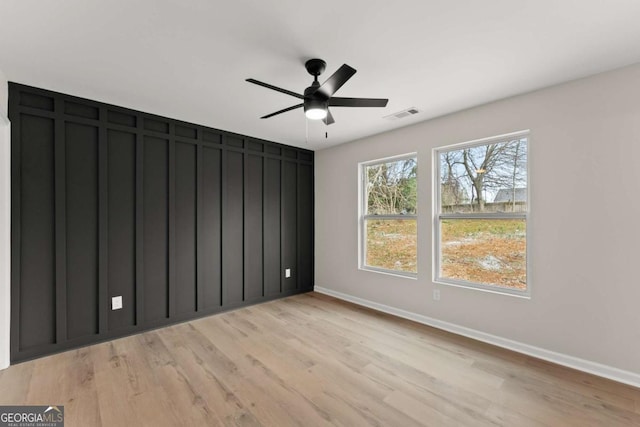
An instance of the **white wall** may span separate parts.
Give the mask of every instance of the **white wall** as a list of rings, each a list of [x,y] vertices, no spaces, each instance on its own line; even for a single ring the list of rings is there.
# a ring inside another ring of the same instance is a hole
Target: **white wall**
[[[618,369],[640,379],[640,166],[640,64],[500,101],[343,145],[315,152],[316,196],[316,286],[358,298],[528,345]],[[432,280],[432,157],[432,148],[527,129],[531,129],[530,156],[531,215],[529,220],[531,300],[436,284]],[[419,208],[418,281],[358,270],[357,245],[357,162],[418,151]],[[441,301],[435,302],[431,297],[434,287],[441,288]]]
[[[7,117],[8,95],[7,80],[0,69],[0,370],[9,366],[10,336],[10,139],[9,122]]]

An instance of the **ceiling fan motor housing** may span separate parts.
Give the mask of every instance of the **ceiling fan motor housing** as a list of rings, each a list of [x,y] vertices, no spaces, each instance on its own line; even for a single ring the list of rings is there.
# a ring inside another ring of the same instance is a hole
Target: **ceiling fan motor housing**
[[[321,95],[317,91],[319,84],[316,79],[313,84],[305,89],[304,94],[304,108],[305,114],[308,110],[315,109],[321,109],[326,110],[328,107],[328,100]]]
[[[326,111],[328,107],[327,102],[327,101],[321,98],[316,97],[312,97],[310,98],[305,98],[304,103],[304,110],[305,114],[308,110],[322,110]]]

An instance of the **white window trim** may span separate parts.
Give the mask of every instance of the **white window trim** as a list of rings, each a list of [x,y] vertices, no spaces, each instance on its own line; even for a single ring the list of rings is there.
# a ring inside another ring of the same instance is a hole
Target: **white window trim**
[[[370,219],[398,219],[405,220],[414,219],[418,224],[418,214],[412,215],[364,215],[367,203],[366,196],[366,187],[367,185],[364,172],[365,167],[378,164],[391,162],[408,159],[415,158],[417,163],[418,156],[417,152],[413,152],[358,163],[358,254],[358,269],[360,270],[417,280],[418,274],[416,273],[393,270],[372,266],[366,265],[366,239],[365,220]],[[418,168],[416,175],[417,182],[420,173]],[[417,200],[415,205],[419,206],[419,201]],[[416,242],[418,237],[416,234]]]
[[[532,286],[530,262],[530,237],[531,233],[530,222],[531,203],[530,190],[530,159],[531,133],[529,129],[440,147],[432,149],[432,169],[434,173],[432,196],[433,218],[433,247],[432,260],[433,282],[440,285],[444,285],[522,298],[530,299]],[[527,211],[523,213],[479,213],[457,214],[440,214],[440,180],[441,175],[439,153],[498,142],[527,136]],[[526,224],[526,291],[512,289],[495,285],[489,285],[461,280],[440,277],[441,256],[440,245],[441,239],[440,220],[448,218],[460,219],[464,218],[477,219],[524,219]]]

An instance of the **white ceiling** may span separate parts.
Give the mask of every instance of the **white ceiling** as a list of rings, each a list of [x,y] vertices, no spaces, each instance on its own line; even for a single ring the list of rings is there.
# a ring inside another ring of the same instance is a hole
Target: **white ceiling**
[[[631,64],[640,61],[640,0],[334,0],[312,1],[300,0],[226,0],[1,0],[0,5],[0,68],[10,80],[76,95],[238,133],[317,150],[520,93]],[[321,82],[345,62],[359,71],[335,96],[390,98],[387,108],[332,108],[336,123],[328,127],[320,122],[309,122],[306,141],[306,122],[301,109],[263,120],[258,117],[298,103],[298,99],[245,82],[250,77],[300,93],[312,82],[303,65],[306,59],[319,56],[329,64]],[[410,107],[417,107],[421,113],[395,122],[382,117]]]

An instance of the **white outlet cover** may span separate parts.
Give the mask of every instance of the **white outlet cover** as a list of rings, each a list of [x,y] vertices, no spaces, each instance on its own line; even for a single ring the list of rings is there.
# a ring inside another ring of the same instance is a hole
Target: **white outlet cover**
[[[122,300],[122,296],[115,296],[117,297],[112,297],[112,310],[115,310],[122,309],[123,305]]]
[[[291,276],[291,269],[287,268],[286,270],[285,268],[285,278],[290,278]]]
[[[439,301],[440,299],[440,290],[438,289],[434,289],[433,292],[433,298],[435,301]]]

